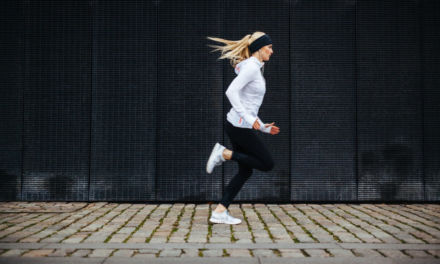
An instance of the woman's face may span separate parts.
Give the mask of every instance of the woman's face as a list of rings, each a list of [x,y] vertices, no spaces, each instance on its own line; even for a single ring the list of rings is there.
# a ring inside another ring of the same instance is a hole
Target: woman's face
[[[270,58],[273,53],[272,44],[264,46],[260,49],[261,56],[263,61],[269,61]]]

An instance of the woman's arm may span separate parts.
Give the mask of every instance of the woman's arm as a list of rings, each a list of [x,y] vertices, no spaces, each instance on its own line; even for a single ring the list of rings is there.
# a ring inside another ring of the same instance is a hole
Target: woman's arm
[[[227,96],[233,108],[238,112],[240,116],[242,116],[247,123],[253,125],[257,118],[257,117],[252,115],[246,111],[240,100],[239,92],[246,84],[255,79],[258,73],[258,68],[251,65],[245,65],[249,67],[242,68],[238,75],[234,79],[229,86],[226,92],[226,96]]]

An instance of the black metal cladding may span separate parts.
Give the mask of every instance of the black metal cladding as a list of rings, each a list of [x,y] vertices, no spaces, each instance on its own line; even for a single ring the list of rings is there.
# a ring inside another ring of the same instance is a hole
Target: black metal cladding
[[[157,49],[156,40],[157,30],[156,7],[153,2],[133,1],[91,1],[92,17],[92,65],[91,124],[90,169],[89,200],[154,200],[155,196],[156,154],[156,128],[157,60]]]
[[[21,192],[22,166],[23,106],[23,29],[23,11],[20,4],[16,1],[0,1],[0,68],[0,200],[19,200]]]
[[[356,117],[355,94],[356,90],[355,71],[356,66],[355,57],[355,1],[299,1],[292,3],[290,18],[290,60],[291,96],[290,100],[291,108],[291,189],[291,200],[317,201],[322,200],[356,200],[356,173],[355,169]]]
[[[266,122],[275,121],[282,131],[278,136],[260,134],[270,149],[276,163],[274,170],[264,173],[255,170],[234,201],[261,202],[321,201],[440,201],[440,52],[440,5],[438,1],[297,0],[271,1],[180,1],[176,0],[134,1],[1,1],[0,154],[0,200],[56,201],[182,201],[201,202],[218,201],[225,186],[237,171],[237,165],[231,161],[208,175],[205,171],[206,161],[216,141],[232,146],[222,128],[230,105],[224,93],[235,74],[228,61],[218,61],[219,53],[210,53],[208,36],[238,39],[254,31],[267,32],[273,39],[274,54],[265,67],[267,91],[259,116]]]
[[[88,183],[90,160],[89,154],[90,142],[90,60],[91,41],[90,26],[90,17],[88,3],[79,1],[23,1],[23,54],[20,62],[23,72],[23,155],[21,190],[21,200],[88,200]]]

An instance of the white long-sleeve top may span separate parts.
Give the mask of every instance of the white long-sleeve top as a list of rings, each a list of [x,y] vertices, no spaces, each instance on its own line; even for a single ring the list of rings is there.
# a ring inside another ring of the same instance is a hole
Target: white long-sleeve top
[[[264,63],[259,61],[256,57],[251,56],[251,57],[242,61],[236,65],[235,72],[237,75],[231,83],[226,91],[226,95],[231,103],[232,107],[227,114],[227,119],[233,126],[252,129],[254,122],[258,118],[260,125],[260,130],[266,133],[270,133],[271,127],[265,128],[264,124],[258,116],[258,112],[263,100],[266,91],[265,80],[260,70]]]

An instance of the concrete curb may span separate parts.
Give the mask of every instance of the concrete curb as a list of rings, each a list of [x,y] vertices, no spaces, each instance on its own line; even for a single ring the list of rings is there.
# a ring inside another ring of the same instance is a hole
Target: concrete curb
[[[85,249],[202,249],[200,248],[209,249],[390,249],[403,250],[407,249],[418,250],[440,250],[440,244],[411,244],[407,243],[403,244],[379,243],[234,243],[236,244],[228,243],[0,243],[0,249]]]
[[[370,264],[431,264],[440,263],[440,259],[424,259],[420,258],[408,259],[398,259],[375,257],[353,258],[334,257],[322,258],[317,257],[297,258],[272,258],[260,257],[256,258],[236,257],[229,257],[223,258],[219,257],[203,258],[185,258],[177,257],[149,258],[141,258],[137,259],[117,257],[105,258],[57,257],[39,257],[35,258],[17,257],[0,257],[1,264],[51,264],[142,264],[146,263],[157,264],[172,264],[176,263],[183,264],[196,264],[200,263],[215,264],[281,264],[289,263],[302,264]]]

